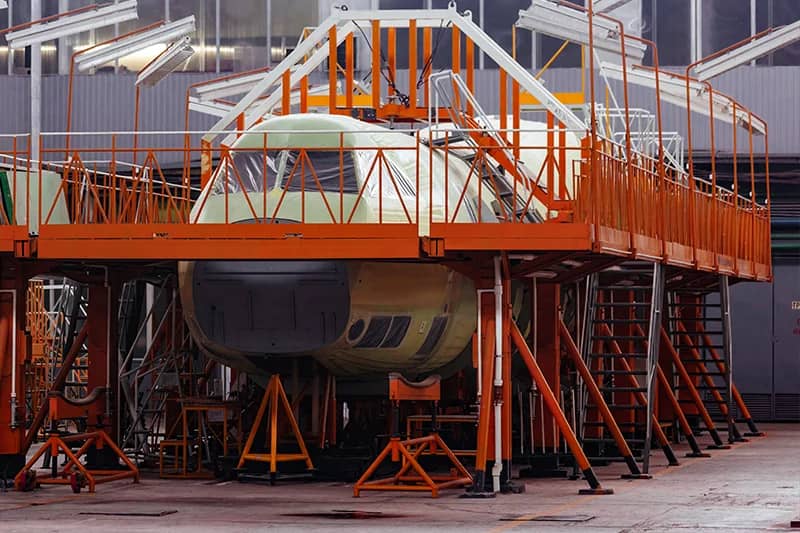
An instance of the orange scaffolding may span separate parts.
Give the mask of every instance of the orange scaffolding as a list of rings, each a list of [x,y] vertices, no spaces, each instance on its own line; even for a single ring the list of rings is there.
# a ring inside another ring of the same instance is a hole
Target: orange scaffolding
[[[29,136],[12,136],[0,154],[14,163],[5,174],[15,201],[27,209],[0,204],[0,260],[17,266],[23,258],[46,264],[67,261],[94,263],[191,260],[290,260],[353,259],[436,261],[468,274],[480,287],[493,282],[485,273],[494,258],[503,257],[503,283],[550,268],[554,284],[577,280],[623,261],[655,262],[691,275],[765,281],[771,280],[770,203],[756,203],[753,113],[734,103],[734,133],[744,116],[751,169],[748,181],[734,174],[733,191],[665,163],[660,115],[661,93],[656,90],[658,155],[632,151],[629,134],[625,146],[601,135],[595,112],[595,79],[589,78],[591,121],[584,122],[472,22],[454,10],[396,10],[374,17],[362,31],[371,34],[371,87],[356,100],[354,33],[365,20],[343,11],[310,33],[280,66],[265,72],[263,81],[236,104],[216,128],[196,144],[192,132],[127,134],[41,134],[41,161],[31,161]],[[251,131],[266,114],[306,113],[312,108],[374,122],[437,124],[448,121],[466,134],[472,153],[466,175],[454,177],[447,162],[460,158],[465,146],[447,137],[439,144],[425,131],[380,130],[383,135],[403,135],[405,145],[352,145],[339,132],[339,143],[320,149],[339,155],[338,188],[322,187],[307,146],[272,146],[269,131]],[[508,360],[514,345],[540,389],[549,392],[544,398],[593,490],[603,490],[530,347],[505,304],[494,307]],[[497,64],[498,128],[479,120],[474,72],[476,47]],[[432,67],[442,36],[448,37],[453,106],[440,106],[433,99]],[[547,126],[544,143],[522,142],[521,100],[540,102]],[[244,170],[234,155],[249,152],[264,162],[262,187],[239,197],[244,213],[232,211],[233,195],[245,189]],[[277,197],[268,191],[268,161],[283,149],[295,152],[297,161],[284,177],[288,186]],[[485,468],[489,458],[491,376],[484,375],[485,392],[479,420],[478,468]],[[344,158],[358,154],[371,163],[356,194],[346,191]],[[412,193],[405,193],[387,158],[388,152],[405,152],[416,170],[409,178]],[[0,411],[0,452],[24,452],[22,432],[17,426],[6,436],[6,414]],[[328,60],[328,98],[310,98],[309,75]],[[407,87],[397,83],[398,33],[408,36],[409,75]],[[290,182],[300,199],[300,220],[284,223],[280,218]],[[229,141],[213,144],[218,134],[239,139],[243,129],[262,140],[260,148],[232,148]],[[479,209],[470,217],[464,199],[474,186],[479,200],[500,206],[491,216]],[[362,222],[356,214],[366,201],[368,187],[378,190],[374,221]],[[208,224],[202,220],[213,189],[223,209],[223,220]],[[545,154],[539,171],[529,172],[519,161],[524,150]],[[510,460],[510,421],[497,430],[507,434],[495,459]],[[53,197],[44,198],[45,175],[58,177]],[[510,412],[510,378],[495,396],[507,398],[504,419]],[[542,220],[533,222],[526,216],[535,202],[543,206]],[[499,166],[507,185],[504,191],[487,169]],[[490,368],[496,356],[483,338],[482,354]],[[0,366],[0,391],[15,379]],[[441,175],[420,170],[443,160]],[[322,206],[309,218],[307,204],[312,197]],[[566,146],[567,132],[578,136],[579,146]],[[434,179],[443,183],[441,197],[432,193]],[[521,264],[508,262],[511,255],[528,257]],[[299,106],[292,103],[291,93],[300,90]],[[167,172],[169,165],[182,169],[178,177]],[[628,112],[627,84],[623,84],[626,116]],[[394,213],[383,201],[393,195]],[[344,65],[340,64],[339,44],[344,44]],[[21,276],[7,283],[22,288]],[[417,65],[420,36],[422,65]],[[673,76],[656,68],[656,76]],[[10,364],[24,365],[25,356]],[[656,419],[658,437],[664,438]],[[769,196],[769,175],[764,185]]]

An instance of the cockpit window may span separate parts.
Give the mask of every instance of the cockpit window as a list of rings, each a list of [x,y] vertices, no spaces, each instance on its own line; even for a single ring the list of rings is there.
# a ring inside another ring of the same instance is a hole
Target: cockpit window
[[[226,188],[228,193],[243,192],[262,192],[276,187],[283,188],[290,192],[323,190],[329,192],[340,192],[358,194],[359,188],[352,153],[348,151],[330,150],[281,150],[269,152],[266,156],[262,151],[240,151],[233,154],[230,163],[218,167],[214,183],[214,194],[222,194]]]

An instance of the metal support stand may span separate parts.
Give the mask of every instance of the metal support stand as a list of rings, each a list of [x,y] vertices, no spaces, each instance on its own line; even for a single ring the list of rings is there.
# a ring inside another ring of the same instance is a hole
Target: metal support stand
[[[438,497],[440,490],[467,486],[472,484],[473,479],[455,455],[438,434],[437,410],[440,397],[440,376],[432,376],[421,382],[416,383],[407,381],[399,373],[390,373],[389,378],[389,392],[393,407],[392,426],[392,434],[389,442],[353,487],[354,497],[359,497],[361,491],[367,490],[378,491],[417,491],[430,492],[433,498]],[[400,401],[433,401],[433,433],[424,437],[401,440],[399,428]],[[453,473],[440,475],[429,474],[421,465],[419,460],[424,454],[443,453],[450,461]],[[391,476],[374,480],[369,480],[388,456],[392,462],[402,462],[398,472]]]
[[[83,487],[88,486],[89,492],[93,493],[97,484],[123,479],[132,478],[135,484],[139,482],[139,470],[114,443],[102,429],[88,433],[81,433],[67,436],[51,435],[48,439],[26,464],[24,468],[15,476],[15,488],[19,491],[26,491],[31,490],[40,484],[51,484],[70,485],[74,493],[79,493]],[[79,459],[93,447],[98,450],[107,447],[128,467],[124,470],[107,470],[89,469]],[[32,467],[45,452],[49,452],[52,458],[51,462],[52,470],[50,477],[38,477]],[[59,472],[57,465],[59,453],[63,453],[68,460]],[[77,452],[73,452],[70,443],[84,441]]]
[[[246,461],[252,461],[269,463],[270,482],[274,484],[277,474],[277,466],[279,462],[304,461],[308,470],[312,471],[314,467],[296,420],[292,413],[291,405],[288,400],[280,379],[280,375],[275,374],[270,379],[237,467],[239,469],[243,468]],[[300,453],[278,453],[278,414],[279,404],[283,407],[284,413],[291,426],[295,440],[300,450]],[[266,413],[269,406],[269,419],[267,427],[269,431],[269,449],[264,453],[256,453],[252,452],[254,441]]]

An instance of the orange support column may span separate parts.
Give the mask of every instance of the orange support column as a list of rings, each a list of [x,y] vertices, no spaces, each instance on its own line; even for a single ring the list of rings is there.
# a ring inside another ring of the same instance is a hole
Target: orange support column
[[[115,423],[112,417],[112,391],[116,390],[117,365],[116,354],[116,309],[114,303],[118,301],[116,292],[108,278],[105,283],[90,285],[88,292],[87,321],[88,334],[87,345],[88,372],[87,385],[87,394],[91,394],[95,389],[108,387],[109,393],[102,396],[89,411],[88,425],[103,429],[114,440]]]
[[[519,492],[524,491],[524,486],[514,486],[511,481],[512,457],[512,410],[512,355],[510,325],[514,319],[511,298],[511,285],[509,276],[504,275],[503,288],[503,355],[503,377],[502,398],[503,402],[502,417],[502,453],[501,492]]]
[[[536,283],[536,304],[535,317],[537,362],[552,391],[560,391],[560,341],[559,322],[560,284]],[[534,448],[540,448],[557,453],[559,449],[559,433],[552,414],[546,410],[536,413],[536,423],[537,429],[534,433]]]
[[[479,415],[477,437],[475,475],[471,495],[486,495],[485,488],[487,480],[486,471],[490,456],[492,417],[492,413],[495,335],[493,294],[483,293],[481,297],[481,330],[483,334],[483,339],[477,338],[480,346],[479,361],[481,368],[481,392],[479,404]]]
[[[24,329],[25,319],[25,309],[26,281],[19,275],[2,281],[0,297],[0,472],[4,471],[12,477],[25,465],[24,439],[25,435],[24,388],[24,369],[26,360],[30,351]],[[2,261],[3,272],[9,272],[9,261]],[[16,299],[16,317],[14,305]],[[15,265],[18,272],[20,265]]]

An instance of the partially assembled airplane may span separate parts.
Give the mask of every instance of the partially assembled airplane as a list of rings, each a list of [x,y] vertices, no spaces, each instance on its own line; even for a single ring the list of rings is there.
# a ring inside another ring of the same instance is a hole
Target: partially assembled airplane
[[[327,261],[186,261],[179,265],[180,287],[185,316],[195,341],[209,356],[231,367],[255,374],[270,372],[276,359],[311,356],[336,376],[359,377],[384,375],[393,370],[417,375],[468,364],[472,335],[476,327],[476,290],[470,278],[439,264],[331,260]],[[195,204],[191,217],[201,223],[225,222],[256,223],[255,217],[280,223],[303,221],[325,223],[339,217],[340,193],[346,219],[352,213],[351,223],[377,223],[399,223],[408,221],[403,205],[413,213],[417,200],[433,209],[419,209],[420,227],[444,216],[445,193],[451,218],[466,186],[455,222],[496,221],[498,210],[486,185],[480,197],[476,176],[470,180],[470,163],[457,156],[460,141],[454,140],[449,155],[420,143],[418,155],[415,135],[382,127],[344,116],[309,113],[270,118],[240,137],[232,147],[230,162],[221,164]],[[545,146],[546,124],[523,120],[521,146]],[[536,176],[545,162],[544,150],[522,149],[519,160]],[[579,139],[570,133],[567,138],[568,148],[579,148]],[[580,151],[568,150],[569,170]],[[375,165],[384,165],[380,187]],[[485,127],[497,129],[498,120],[490,118]],[[544,207],[534,201],[531,210],[540,212]],[[263,151],[265,132],[268,136],[269,151]],[[383,160],[375,162],[378,148],[382,149]],[[454,132],[438,131],[439,139]],[[416,136],[434,138],[424,131]],[[447,188],[445,192],[445,165],[447,169]]]

